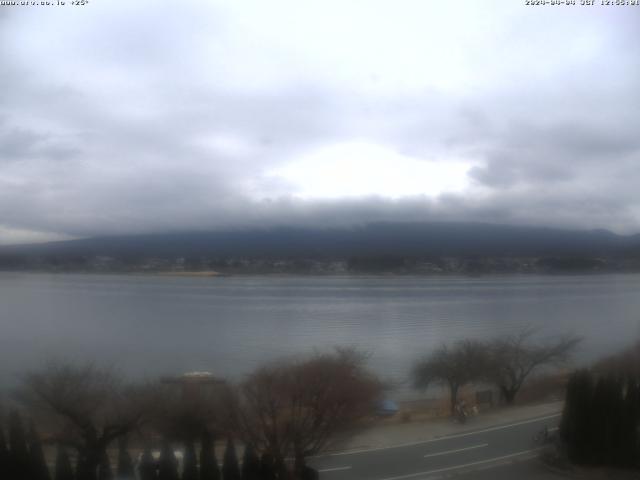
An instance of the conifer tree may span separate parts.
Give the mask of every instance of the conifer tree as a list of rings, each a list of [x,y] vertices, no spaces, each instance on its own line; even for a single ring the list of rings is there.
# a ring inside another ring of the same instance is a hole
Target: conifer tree
[[[101,455],[101,458],[98,469],[98,480],[113,480],[114,478],[113,472],[110,459],[106,451]]]
[[[625,430],[628,419],[627,412],[625,408],[625,395],[626,385],[618,375],[612,376],[609,379],[609,442],[606,446],[608,452],[605,462],[609,465],[624,465],[625,461],[625,451],[626,447]]]
[[[5,438],[2,424],[0,422],[0,478],[8,478],[9,472],[8,468],[9,458],[9,453]]]
[[[591,415],[591,421],[589,431],[589,458],[587,461],[594,464],[602,464],[608,452],[604,450],[609,440],[609,417],[610,413],[608,412],[610,392],[608,390],[609,386],[605,378],[600,378],[596,383],[594,388],[591,406],[590,407],[592,413],[598,413],[595,415]]]
[[[197,458],[194,444],[192,440],[188,440],[186,443],[185,448],[183,463],[183,467],[182,480],[198,480],[199,476],[198,473]]]
[[[276,476],[278,480],[289,480],[290,476],[290,473],[282,457],[277,457],[275,463],[275,470]]]
[[[173,450],[169,442],[165,441],[162,447],[159,461],[158,476],[158,480],[179,480],[179,476],[177,466],[177,461]]]
[[[302,465],[299,477],[300,480],[318,480],[319,478],[319,474],[317,470],[305,464]]]
[[[623,408],[622,401],[622,390],[618,381],[611,375],[605,375],[598,379],[595,387],[591,407],[591,422],[589,431],[590,441],[590,456],[589,463],[605,465],[614,465],[619,463],[620,439],[620,427],[623,422],[619,417],[620,412]]]
[[[213,437],[207,429],[204,429],[202,435],[201,441],[200,462],[200,480],[220,480],[220,472],[216,457],[214,441]]]
[[[618,376],[610,373],[599,376],[596,381],[593,374],[586,371],[578,371],[571,376],[567,388],[565,407],[560,428],[561,439],[566,443],[570,460],[576,463],[587,463],[597,465],[624,466],[633,466],[640,464],[640,385],[637,379],[628,379],[624,381]]]
[[[222,471],[222,476],[223,480],[241,480],[241,477],[235,446],[231,438],[229,438],[226,447],[224,455]]]
[[[29,465],[31,476],[30,475],[31,480],[50,480],[50,474],[46,462],[41,442],[33,424],[31,424],[29,431]]]
[[[589,458],[591,443],[591,405],[593,388],[591,374],[586,370],[579,370],[571,375],[567,385],[566,398],[560,428],[560,434],[567,446],[570,460],[576,463],[586,462]]]
[[[243,457],[243,461],[241,470],[241,474],[242,480],[260,480],[260,460],[252,444],[250,443],[246,445]]]
[[[17,411],[13,411],[10,415],[9,420],[9,472],[11,480],[30,480],[29,459],[25,435],[21,418]]]
[[[96,474],[88,464],[86,457],[86,454],[84,450],[79,450],[77,455],[76,462],[75,474],[76,480],[96,480]]]
[[[276,480],[275,465],[273,456],[268,452],[264,452],[261,457],[260,464],[260,480]]]
[[[54,480],[73,480],[74,478],[73,472],[70,460],[66,450],[60,445],[58,445],[57,449],[55,469]]]
[[[625,466],[631,467],[640,465],[640,386],[637,379],[630,377],[627,382],[624,410],[625,412],[624,437],[624,452],[623,461]]]
[[[122,437],[118,443],[118,453],[117,476],[117,480],[135,480],[135,475],[133,462],[129,453],[127,449],[127,442],[125,437]]]
[[[139,462],[138,471],[140,480],[157,480],[157,466],[155,462],[149,447],[146,444]]]

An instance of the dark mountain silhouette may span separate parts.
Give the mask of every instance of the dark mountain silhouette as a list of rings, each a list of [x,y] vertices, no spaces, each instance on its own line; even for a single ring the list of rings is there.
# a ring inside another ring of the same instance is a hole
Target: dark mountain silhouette
[[[374,255],[428,256],[624,256],[640,254],[640,235],[623,236],[604,230],[583,231],[521,226],[512,226],[476,223],[443,223],[377,223],[351,228],[306,228],[286,227],[205,232],[162,233],[141,235],[107,236],[41,244],[7,246],[0,248],[0,256],[78,257],[83,256],[139,257],[209,256],[214,257],[343,257]]]

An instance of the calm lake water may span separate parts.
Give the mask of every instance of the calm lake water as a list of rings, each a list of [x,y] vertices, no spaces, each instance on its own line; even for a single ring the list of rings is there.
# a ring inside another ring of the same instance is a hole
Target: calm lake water
[[[235,379],[268,359],[342,345],[357,345],[371,352],[370,365],[384,376],[404,381],[414,360],[442,343],[469,337],[482,338],[517,331],[527,325],[537,326],[545,336],[568,332],[583,335],[585,340],[577,356],[578,363],[590,360],[640,338],[640,275],[435,277],[254,277],[186,278],[133,275],[29,274],[0,273],[0,383],[12,384],[19,373],[53,358],[89,358],[115,365],[132,375],[152,375],[204,370]]]

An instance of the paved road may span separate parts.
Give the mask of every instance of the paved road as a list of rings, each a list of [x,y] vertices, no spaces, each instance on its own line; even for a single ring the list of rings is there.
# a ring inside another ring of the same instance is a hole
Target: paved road
[[[417,480],[460,474],[470,479],[475,477],[489,478],[488,469],[496,468],[495,478],[526,478],[514,470],[522,469],[524,465],[514,466],[535,456],[538,447],[533,440],[534,435],[545,427],[554,430],[561,415],[556,414],[482,429],[429,440],[382,448],[358,450],[313,458],[309,463],[320,471],[320,475],[323,480]]]

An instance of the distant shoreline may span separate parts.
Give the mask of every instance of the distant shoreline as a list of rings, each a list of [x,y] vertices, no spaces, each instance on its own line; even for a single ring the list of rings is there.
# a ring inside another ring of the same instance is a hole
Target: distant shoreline
[[[146,272],[137,272],[142,273],[161,276],[189,277],[215,277],[228,276],[228,274],[224,274],[213,270],[207,271],[168,271]]]
[[[582,271],[561,270],[549,271],[527,271],[523,272],[511,271],[506,272],[490,271],[481,273],[463,272],[317,272],[313,273],[307,272],[259,272],[243,271],[229,272],[207,271],[154,271],[132,270],[125,271],[111,270],[79,270],[19,269],[0,269],[0,274],[35,274],[68,275],[125,276],[183,278],[209,278],[252,277],[280,278],[293,277],[314,277],[318,278],[329,277],[354,278],[403,278],[407,277],[420,278],[446,278],[457,277],[472,278],[495,277],[533,277],[537,276],[550,277],[572,276],[587,277],[592,277],[612,275],[639,275],[640,271],[636,270],[616,270]]]

